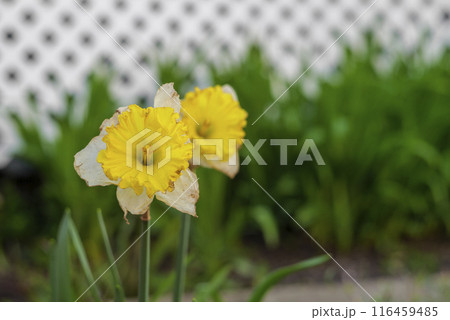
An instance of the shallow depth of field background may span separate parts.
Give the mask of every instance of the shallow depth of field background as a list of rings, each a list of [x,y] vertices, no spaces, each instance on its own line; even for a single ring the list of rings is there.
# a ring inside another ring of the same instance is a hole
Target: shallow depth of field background
[[[130,217],[130,225],[125,224],[112,187],[88,188],[73,169],[73,156],[98,134],[98,126],[118,107],[130,104],[151,105],[157,87],[151,76],[160,83],[173,82],[181,96],[195,87],[230,83],[235,89],[242,105],[249,113],[247,137],[254,144],[259,139],[298,139],[299,145],[288,148],[288,165],[279,165],[279,147],[270,146],[268,140],[260,151],[268,166],[258,166],[254,160],[232,180],[220,173],[201,168],[196,172],[200,178],[199,219],[193,219],[186,290],[198,301],[240,300],[270,270],[324,253],[305,234],[251,179],[257,181],[378,300],[450,300],[450,39],[450,4],[444,0],[380,0],[363,14],[335,46],[329,47],[373,2],[364,0],[185,1],[85,1],[0,0],[0,301],[50,301],[49,258],[64,211],[69,207],[96,277],[109,267],[96,216],[97,207],[102,209],[116,258],[138,237],[138,217]],[[274,290],[271,300],[367,300],[367,296],[331,261],[319,267],[291,275]],[[181,213],[172,209],[151,228],[151,300],[168,299],[174,279],[174,263]],[[137,292],[138,244],[117,263],[128,297]],[[306,163],[302,166],[294,166],[304,140],[313,138],[327,166]],[[89,286],[74,255],[70,267],[74,299]],[[313,63],[312,67],[260,120],[251,125],[269,105]],[[114,295],[109,272],[99,282],[104,297],[112,299]],[[154,202],[150,213],[155,220],[166,208],[163,204]],[[243,147],[241,161],[250,153]],[[82,300],[93,299],[88,293]]]

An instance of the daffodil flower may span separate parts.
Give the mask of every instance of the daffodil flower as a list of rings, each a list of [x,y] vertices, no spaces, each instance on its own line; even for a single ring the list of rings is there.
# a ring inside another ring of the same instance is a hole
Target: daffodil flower
[[[203,89],[195,88],[195,90],[186,94],[185,98],[181,100],[184,114],[182,121],[187,125],[189,137],[194,144],[194,150],[199,150],[200,156],[200,165],[218,170],[233,178],[239,170],[239,158],[238,151],[242,144],[245,133],[243,129],[247,123],[246,119],[248,114],[240,105],[236,94],[233,88],[228,85],[223,86],[216,86]],[[207,141],[219,141],[221,144],[209,143]]]
[[[180,103],[178,94],[171,83],[162,86],[156,94],[154,101],[154,107],[144,108],[135,105],[119,108],[111,118],[105,120],[100,127],[100,134],[92,139],[86,147],[75,155],[74,167],[81,178],[85,180],[88,186],[98,186],[117,185],[117,199],[126,219],[127,212],[137,215],[143,215],[147,212],[154,197],[170,206],[190,215],[196,216],[196,205],[199,195],[199,189],[196,175],[189,168],[189,161],[192,156],[192,144],[189,140],[186,126],[180,119]]]

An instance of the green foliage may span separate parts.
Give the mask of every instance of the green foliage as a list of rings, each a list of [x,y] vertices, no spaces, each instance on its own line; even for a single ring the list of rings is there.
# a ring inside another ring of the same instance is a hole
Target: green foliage
[[[449,223],[450,215],[449,143],[450,124],[446,119],[450,119],[450,52],[445,53],[441,59],[426,67],[416,56],[406,57],[396,60],[391,70],[384,73],[376,71],[375,65],[379,58],[377,47],[369,43],[366,52],[362,54],[349,51],[340,69],[333,80],[323,79],[319,82],[319,95],[310,102],[314,105],[314,114],[300,132],[300,136],[314,138],[327,164],[324,168],[309,164],[299,169],[301,173],[300,198],[305,201],[295,210],[298,219],[306,226],[319,241],[329,243],[334,242],[341,250],[348,250],[359,244],[375,246],[382,250],[388,249],[403,238],[418,239],[450,233]]]
[[[83,271],[92,295],[95,301],[101,301],[99,288],[97,286],[92,273],[89,262],[77,229],[71,217],[69,208],[67,209],[59,226],[56,242],[52,250],[50,261],[50,273],[52,297],[52,301],[74,301],[73,297],[74,288],[72,284],[71,270],[73,269],[73,262],[71,258],[71,242]]]
[[[305,269],[314,267],[326,262],[330,258],[326,255],[316,257],[301,262],[277,269],[269,274],[259,282],[259,283],[254,289],[248,301],[254,302],[258,302],[263,301],[265,294],[278,283],[283,279],[289,275],[293,273],[298,272]]]
[[[57,302],[66,302],[73,301],[73,289],[71,283],[71,268],[70,253],[69,230],[69,215],[67,212],[63,218],[59,227],[57,239],[51,254],[50,263],[50,276],[52,292],[52,301]]]
[[[125,301],[125,297],[123,287],[119,273],[117,268],[116,261],[114,257],[111,245],[109,239],[106,227],[101,209],[97,209],[97,216],[101,231],[102,237],[104,242],[108,260],[108,265],[109,263],[112,276],[112,280],[115,294],[115,302],[121,302]]]
[[[41,203],[40,209],[49,213],[41,223],[50,222],[58,220],[58,215],[67,207],[71,208],[77,222],[81,223],[82,228],[89,228],[91,216],[86,216],[86,212],[95,212],[96,207],[100,207],[108,211],[112,209],[114,193],[113,189],[103,188],[87,188],[85,182],[80,179],[73,168],[74,155],[88,144],[90,140],[99,133],[99,126],[106,117],[110,117],[116,108],[108,89],[108,81],[103,77],[96,75],[91,75],[88,82],[89,90],[87,101],[78,101],[72,96],[66,96],[66,110],[61,114],[50,114],[52,124],[58,132],[56,139],[48,138],[42,134],[43,130],[40,120],[43,116],[38,114],[37,107],[31,107],[30,112],[25,119],[15,114],[10,114],[24,145],[17,156],[28,161],[36,167],[41,174],[42,184],[37,195]]]
[[[74,291],[79,287],[74,285],[72,274],[73,265],[77,265],[71,254],[71,248],[75,249],[76,257],[83,271],[85,279],[84,286],[88,288],[94,301],[102,301],[100,290],[98,283],[99,278],[95,279],[92,272],[89,261],[77,228],[71,217],[69,208],[67,209],[61,221],[58,231],[56,241],[53,247],[50,259],[50,280],[52,296],[52,301],[74,301]],[[109,242],[101,211],[102,210],[98,210],[97,214],[101,231],[104,238],[110,266],[107,270],[111,270],[112,278],[112,283],[115,293],[115,301],[125,301],[125,298],[121,281]]]
[[[263,301],[264,297],[272,288],[289,275],[306,269],[315,267],[328,261],[329,257],[326,255],[321,255],[307,260],[277,269],[262,277],[250,294],[249,301],[254,302]],[[232,266],[228,265],[216,272],[209,282],[203,282],[196,285],[195,290],[194,301],[199,302],[210,301],[214,301],[218,302],[223,300],[221,295],[221,291],[226,288],[230,275],[234,270]]]
[[[298,139],[298,147],[288,147],[288,165],[279,165],[279,148],[266,142],[259,151],[268,166],[259,166],[253,159],[232,181],[220,173],[209,169],[199,168],[200,199],[198,205],[198,219],[193,219],[187,284],[187,291],[196,288],[199,300],[220,300],[219,288],[223,288],[229,271],[223,267],[253,260],[252,246],[247,246],[247,239],[257,239],[259,245],[274,248],[302,233],[284,212],[255,185],[252,178],[257,181],[323,245],[344,251],[363,246],[384,252],[404,241],[448,237],[450,233],[450,63],[450,50],[434,61],[424,61],[419,50],[414,54],[392,58],[392,65],[381,72],[376,66],[384,59],[384,52],[369,37],[365,49],[357,52],[344,47],[344,59],[331,75],[322,76],[309,73],[296,84],[256,123],[252,124],[292,81],[285,79],[271,68],[258,46],[251,46],[242,60],[229,63],[226,67],[203,64],[211,79],[201,79],[210,85],[228,83],[234,87],[242,105],[249,114],[246,136],[254,145],[259,139]],[[87,101],[67,95],[65,112],[50,117],[58,132],[56,139],[48,139],[42,133],[38,115],[38,102],[31,96],[28,118],[10,115],[23,143],[18,156],[29,162],[39,173],[39,186],[25,202],[18,185],[2,182],[1,189],[5,202],[0,215],[0,240],[13,236],[48,238],[55,234],[64,207],[70,208],[92,265],[99,267],[107,260],[113,261],[112,249],[122,253],[136,237],[133,219],[130,226],[123,223],[113,187],[88,188],[73,169],[73,158],[98,132],[99,125],[118,107],[108,89],[108,80],[98,75],[89,77]],[[173,265],[180,225],[176,210],[171,209],[152,229],[152,276],[150,292],[160,296],[170,291],[175,274],[166,268]],[[181,96],[195,85],[193,64],[184,67],[175,60],[168,59],[158,66],[160,83],[173,81]],[[123,300],[124,292],[134,292],[136,256],[130,251],[130,256],[119,266],[125,285],[123,292],[117,269],[112,269],[116,300]],[[327,166],[306,162],[301,166],[294,165],[305,138],[314,140]],[[103,219],[100,230],[91,220],[97,207],[103,210],[110,235],[110,244]],[[66,237],[60,232],[54,253],[66,259]],[[260,266],[249,262],[240,276],[252,278]],[[73,298],[62,281],[56,300]],[[305,85],[306,81],[316,81],[317,94],[306,94]],[[156,202],[152,204],[152,217],[158,217],[166,207]],[[205,279],[215,279],[213,288],[195,287]],[[52,280],[62,270],[52,259]],[[240,152],[241,160],[250,155],[244,146]]]
[[[229,208],[240,208],[241,212],[231,210],[226,214],[229,220],[242,212],[253,212],[255,206],[263,205],[273,214],[280,230],[284,230],[292,223],[279,208],[258,189],[250,179],[253,178],[266,188],[319,242],[346,251],[361,245],[375,247],[383,251],[404,239],[419,239],[449,235],[450,231],[449,173],[450,93],[450,51],[445,52],[441,58],[425,63],[419,54],[393,58],[392,66],[386,71],[378,71],[377,64],[384,58],[380,49],[368,35],[366,48],[361,51],[345,50],[345,58],[333,75],[324,77],[313,75],[317,84],[317,95],[307,95],[302,85],[311,79],[302,79],[287,92],[255,125],[250,125],[278,95],[272,94],[270,89],[279,87],[280,77],[269,72],[262,55],[253,47],[246,58],[225,70],[213,70],[214,83],[232,83],[243,105],[250,114],[246,137],[254,144],[259,138],[298,139],[298,147],[288,147],[288,166],[279,166],[279,147],[270,146],[268,140],[259,152],[268,165],[260,166],[253,161],[247,166],[243,166],[237,178],[230,183],[230,190],[237,190],[230,199]],[[326,163],[324,167],[306,162],[301,166],[293,166],[306,138],[313,139]],[[241,160],[248,154],[244,148],[241,154]],[[288,87],[292,81],[284,81],[283,87]],[[246,72],[257,68],[260,72]],[[252,224],[247,220],[242,225]]]
[[[173,82],[175,86],[178,93],[187,92],[185,91],[191,90],[194,84],[194,75],[193,73],[194,65],[182,66],[177,58],[160,58],[156,67],[157,68],[158,76],[159,83],[161,84]]]
[[[69,212],[66,213],[68,221],[68,230],[75,250],[86,278],[90,287],[91,283],[92,284],[91,288],[91,292],[93,296],[96,301],[100,301],[100,292],[97,286],[92,272],[89,263],[87,255],[84,248],[77,229],[70,216]]]
[[[222,296],[221,298],[220,292],[223,288],[227,281],[227,279],[231,271],[231,266],[225,266],[218,271],[212,278],[209,282],[200,283],[196,286],[195,291],[195,296],[194,301],[199,302],[213,301],[218,302],[222,301]]]
[[[266,207],[262,206],[256,206],[250,213],[252,218],[257,222],[260,228],[264,238],[266,244],[270,247],[277,247],[279,243],[279,232],[277,226],[277,221],[270,210]]]

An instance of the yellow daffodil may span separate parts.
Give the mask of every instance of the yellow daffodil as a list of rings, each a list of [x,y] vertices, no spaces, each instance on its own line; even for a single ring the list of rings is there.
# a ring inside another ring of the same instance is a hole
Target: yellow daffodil
[[[182,121],[187,125],[189,137],[194,144],[194,161],[196,160],[195,151],[197,149],[200,155],[199,163],[201,166],[213,168],[222,172],[233,178],[239,170],[239,158],[238,151],[242,144],[245,133],[243,129],[246,125],[247,112],[241,108],[235,92],[231,86],[227,85],[223,86],[217,86],[204,89],[195,88],[194,91],[187,93],[182,103],[183,111],[184,115]]]
[[[86,147],[75,155],[74,167],[81,178],[85,180],[88,186],[96,186],[117,185],[117,197],[125,217],[128,212],[137,215],[142,215],[146,213],[154,197],[184,213],[196,216],[196,210],[195,206],[199,196],[199,189],[196,175],[189,168],[189,161],[192,156],[192,144],[189,140],[186,125],[179,120],[180,106],[179,96],[171,83],[162,86],[156,94],[153,108],[141,108],[136,105],[119,108],[111,118],[105,120],[100,128],[100,134],[92,139]]]

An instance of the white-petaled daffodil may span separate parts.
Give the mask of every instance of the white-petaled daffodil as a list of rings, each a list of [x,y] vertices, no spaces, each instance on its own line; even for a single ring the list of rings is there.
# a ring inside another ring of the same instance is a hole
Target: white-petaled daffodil
[[[199,189],[196,175],[189,168],[189,162],[192,156],[192,144],[189,139],[187,126],[180,119],[180,102],[178,94],[171,83],[163,85],[157,92],[154,101],[154,107],[144,108],[135,105],[119,108],[111,118],[105,120],[100,127],[100,134],[92,139],[86,147],[75,155],[74,167],[81,178],[85,180],[88,186],[99,186],[116,185],[118,201],[126,217],[127,211],[135,215],[142,215],[148,212],[149,207],[154,197],[181,212],[196,216],[196,203],[199,197]]]

